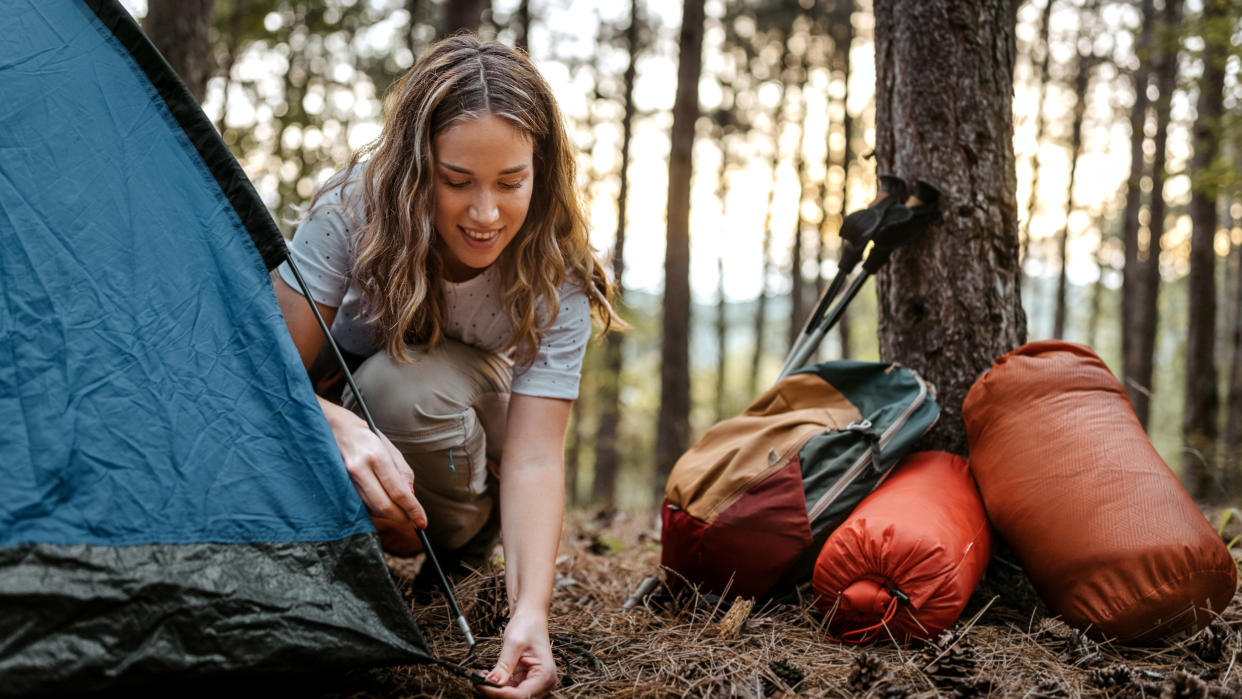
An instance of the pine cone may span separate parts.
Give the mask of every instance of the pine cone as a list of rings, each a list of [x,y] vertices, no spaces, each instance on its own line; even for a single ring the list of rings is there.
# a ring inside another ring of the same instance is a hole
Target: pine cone
[[[778,678],[790,689],[796,691],[798,687],[805,677],[805,670],[800,667],[782,659],[769,662],[769,667],[773,674]],[[776,688],[774,684],[769,681],[765,681],[765,693],[772,694]]]
[[[1034,696],[1047,699],[1061,699],[1071,697],[1070,691],[1063,685],[1055,679],[1047,679],[1040,682],[1037,686],[1034,692]]]
[[[1195,675],[1183,670],[1177,670],[1167,676],[1160,688],[1160,699],[1208,699],[1208,685],[1201,679]]]
[[[897,685],[888,684],[884,689],[882,696],[883,699],[907,699],[915,695],[919,691],[916,686],[907,684]]]
[[[987,697],[991,695],[995,689],[993,680],[989,678],[976,677],[963,680],[955,685],[953,695],[955,699],[973,699],[977,697]]]
[[[932,646],[924,650],[924,655],[921,663],[924,673],[936,683],[948,686],[954,686],[974,673],[977,663],[975,650],[963,639],[952,645],[953,638],[944,639],[944,633],[934,641]]]
[[[1189,651],[1206,663],[1217,663],[1225,658],[1232,633],[1227,625],[1218,621],[1212,623],[1190,639],[1187,645]]]
[[[878,684],[887,681],[891,676],[887,661],[871,653],[865,652],[855,658],[848,675],[846,688],[858,695],[864,694]]]
[[[1130,686],[1134,681],[1134,673],[1131,668],[1123,664],[1089,670],[1088,679],[1089,683],[1095,687],[1105,690],[1118,690]]]
[[[1083,667],[1091,667],[1098,664],[1101,660],[1101,655],[1095,643],[1079,630],[1070,628],[1067,633],[1062,639],[1062,649],[1058,656],[1061,661],[1067,664]]]
[[[507,595],[503,571],[499,571],[482,580],[476,590],[474,601],[464,611],[475,635],[480,638],[498,636],[508,620],[507,607]]]

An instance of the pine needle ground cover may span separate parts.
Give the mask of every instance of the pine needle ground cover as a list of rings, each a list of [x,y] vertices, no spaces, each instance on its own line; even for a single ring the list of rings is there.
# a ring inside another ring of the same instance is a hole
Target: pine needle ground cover
[[[621,609],[643,578],[658,569],[658,536],[645,517],[575,515],[567,519],[550,624],[561,683],[556,696],[575,697],[822,697],[973,697],[1242,697],[1242,593],[1204,632],[1151,647],[1123,647],[1095,642],[1048,615],[1017,568],[995,560],[959,622],[935,640],[916,649],[881,642],[864,646],[844,645],[823,638],[823,622],[810,599],[763,605],[689,595],[677,600],[660,593],[629,609]],[[408,584],[417,561],[390,559],[390,566],[437,654],[469,666],[489,670],[498,653],[506,612],[503,573],[477,574],[457,584],[457,598],[481,643],[468,656],[440,594],[415,593]],[[315,695],[337,697],[459,696],[471,693],[468,684],[430,666],[408,666],[353,673],[316,686]],[[1242,558],[1242,549],[1233,549],[1235,561]]]

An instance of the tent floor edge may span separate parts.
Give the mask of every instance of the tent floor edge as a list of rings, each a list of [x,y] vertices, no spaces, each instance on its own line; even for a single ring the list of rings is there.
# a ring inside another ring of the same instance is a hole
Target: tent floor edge
[[[90,691],[175,677],[180,681],[236,674],[302,674],[327,670],[431,661],[424,638],[384,566],[374,534],[363,533],[323,542],[194,543],[111,546],[32,543],[0,548],[0,606],[6,610],[0,620],[0,696]]]

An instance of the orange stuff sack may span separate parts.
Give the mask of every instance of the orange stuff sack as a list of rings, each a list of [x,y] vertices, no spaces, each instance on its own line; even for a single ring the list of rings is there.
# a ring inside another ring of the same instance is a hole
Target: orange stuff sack
[[[1121,385],[1100,358],[1087,347],[1055,341],[1029,343],[1004,356],[972,386],[963,404],[972,468],[990,518],[998,533],[1010,543],[1037,591],[1055,614],[1092,636],[1128,642],[1151,642],[1178,632],[1192,633],[1207,625],[1234,596],[1237,570],[1225,545],[1151,445]]]
[[[955,623],[982,577],[992,551],[994,537],[981,500],[965,459],[945,452],[920,452],[904,457],[887,480],[874,490],[827,539],[816,560],[812,580],[817,605],[828,618],[828,632],[846,641],[885,640],[891,638],[901,643],[934,637]]]

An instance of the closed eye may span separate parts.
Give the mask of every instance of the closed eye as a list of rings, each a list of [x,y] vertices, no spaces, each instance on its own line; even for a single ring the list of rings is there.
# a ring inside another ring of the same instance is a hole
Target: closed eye
[[[506,189],[513,190],[520,189],[525,183],[524,179],[516,182],[510,183],[504,182],[500,182],[500,186]]]
[[[469,181],[455,181],[448,178],[443,179],[444,184],[450,187],[459,189],[466,187],[469,183]]]

